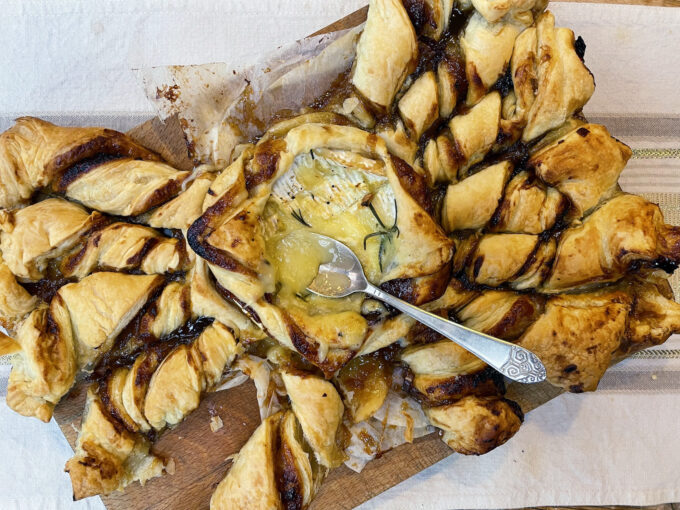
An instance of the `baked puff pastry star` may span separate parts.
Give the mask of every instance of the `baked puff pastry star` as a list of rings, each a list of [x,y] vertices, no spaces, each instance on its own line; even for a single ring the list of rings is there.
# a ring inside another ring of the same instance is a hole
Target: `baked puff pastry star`
[[[584,61],[585,43],[566,28],[557,28],[544,0],[371,0],[365,25],[343,39],[355,53],[331,87],[305,107],[282,110],[228,152],[234,158],[189,172],[177,170],[123,134],[100,128],[64,128],[25,116],[0,137],[0,322],[12,337],[0,334],[0,354],[18,353],[8,383],[7,404],[19,413],[46,421],[80,375],[91,380],[76,449],[67,466],[76,499],[116,491],[171,470],[171,464],[149,449],[154,438],[198,408],[205,393],[253,378],[262,421],[213,492],[211,509],[308,509],[329,471],[343,463],[358,470],[382,452],[436,430],[447,445],[461,454],[482,455],[510,440],[524,420],[521,408],[506,397],[504,377],[480,359],[410,317],[361,294],[330,300],[306,291],[320,266],[334,257],[318,236],[337,238],[354,251],[371,283],[431,313],[532,350],[544,363],[550,385],[575,393],[595,390],[607,367],[631,353],[662,342],[680,330],[680,305],[675,302],[668,279],[680,262],[680,227],[667,225],[658,206],[621,190],[617,181],[633,151],[603,127],[585,120],[582,109],[594,91],[595,81]],[[231,140],[244,130],[229,117]]]

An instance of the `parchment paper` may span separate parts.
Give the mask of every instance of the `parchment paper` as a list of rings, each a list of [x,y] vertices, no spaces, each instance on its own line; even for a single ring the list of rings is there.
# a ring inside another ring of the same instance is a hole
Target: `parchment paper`
[[[220,168],[229,164],[235,146],[264,132],[276,113],[287,110],[297,110],[311,102],[329,88],[334,81],[351,67],[355,54],[358,37],[364,24],[354,28],[302,39],[261,57],[255,64],[236,69],[224,62],[199,65],[154,67],[136,70],[146,94],[163,120],[177,113],[183,127],[191,156],[195,163]]]

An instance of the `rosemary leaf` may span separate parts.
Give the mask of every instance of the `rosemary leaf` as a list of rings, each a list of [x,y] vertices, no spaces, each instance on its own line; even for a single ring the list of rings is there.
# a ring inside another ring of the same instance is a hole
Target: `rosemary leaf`
[[[383,231],[376,231],[365,236],[363,242],[364,250],[368,249],[367,248],[366,243],[367,245],[367,240],[373,237],[378,236],[390,236],[389,232]]]
[[[384,235],[381,239],[379,248],[378,253],[379,268],[381,273],[383,272],[383,257],[385,253],[385,237]]]
[[[400,231],[397,225],[397,219],[398,209],[396,199],[394,200],[395,214],[394,224],[388,229],[380,218],[370,200],[366,203],[361,205],[366,205],[370,210],[383,230],[380,230],[369,234],[364,237],[363,246],[365,251],[367,248],[367,240],[373,237],[380,236],[380,243],[378,251],[378,259],[380,271],[383,272],[383,259],[386,253],[386,242],[392,243],[394,234],[399,238]],[[370,197],[371,200],[374,197]]]
[[[291,213],[292,217],[305,226],[311,228],[311,225],[307,223],[301,213],[300,209],[299,208],[296,212],[294,209]]]

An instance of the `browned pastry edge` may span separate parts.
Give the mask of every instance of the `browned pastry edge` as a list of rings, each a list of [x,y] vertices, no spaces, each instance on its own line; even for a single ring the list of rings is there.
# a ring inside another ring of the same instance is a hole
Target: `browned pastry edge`
[[[235,259],[227,252],[208,243],[207,239],[213,231],[215,227],[213,225],[228,208],[235,205],[239,191],[232,187],[225,193],[196,220],[189,228],[187,232],[187,239],[190,246],[196,254],[209,262],[227,270],[240,273],[247,276],[256,277],[257,275],[254,271]]]
[[[402,159],[391,154],[391,157],[395,171],[401,185],[424,210],[433,217],[434,209],[434,204],[432,198],[432,191],[428,186],[425,177],[414,170],[412,166]]]
[[[155,153],[134,142],[125,134],[109,129],[102,129],[102,134],[82,144],[56,156],[52,160],[46,164],[45,170],[52,175],[59,175],[68,168],[83,160],[99,155],[105,154],[114,156],[127,157],[156,161],[160,161],[160,157]]]
[[[246,189],[250,190],[254,188],[258,185],[268,180],[275,174],[280,156],[281,152],[286,151],[286,142],[281,139],[272,139],[264,142],[256,147],[250,164],[245,167],[245,181]]]
[[[451,270],[451,263],[449,262],[443,266],[441,270],[431,275],[421,277],[411,278],[396,279],[388,281],[380,285],[381,289],[397,297],[414,305],[418,306],[436,299],[442,295],[449,283]]]
[[[493,368],[487,367],[480,371],[469,374],[437,377],[436,375],[429,377],[436,381],[435,384],[427,386],[424,392],[420,391],[414,384],[415,374],[408,369],[403,385],[404,390],[425,406],[438,406],[452,403],[468,395],[486,396],[501,395],[505,394],[505,385],[503,376]]]

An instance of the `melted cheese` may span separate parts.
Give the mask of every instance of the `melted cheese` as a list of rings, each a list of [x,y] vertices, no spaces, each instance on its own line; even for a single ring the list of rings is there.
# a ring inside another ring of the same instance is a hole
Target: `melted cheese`
[[[369,280],[378,281],[382,273],[381,264],[385,270],[391,261],[394,244],[384,236],[368,237],[364,250],[364,239],[372,233],[389,229],[395,222],[394,196],[386,178],[379,174],[364,161],[355,168],[349,168],[338,162],[341,158],[332,158],[333,154],[313,155],[309,153],[298,156],[291,168],[274,186],[273,193],[267,203],[263,214],[266,258],[274,268],[278,291],[276,301],[290,309],[304,310],[316,314],[339,313],[345,311],[359,312],[363,296],[357,295],[336,299],[327,299],[310,294],[306,289],[317,274],[318,266],[331,260],[331,253],[319,244],[317,238],[309,234],[316,233],[337,239],[351,248],[359,259]],[[386,229],[382,227],[367,204],[367,196]]]

